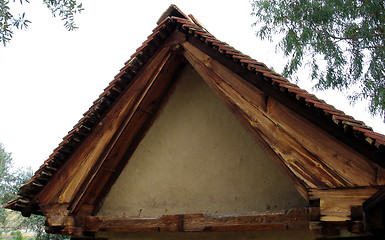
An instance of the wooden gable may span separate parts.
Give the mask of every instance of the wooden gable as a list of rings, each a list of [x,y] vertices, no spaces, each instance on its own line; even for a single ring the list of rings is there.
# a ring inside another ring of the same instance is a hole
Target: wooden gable
[[[288,177],[280,171],[220,100],[191,66],[187,65],[178,78],[176,88],[160,114],[144,137],[105,199],[97,216],[131,216],[152,217],[166,215],[203,213],[207,215],[248,214],[253,212],[280,211],[306,207],[306,202],[296,190]]]
[[[102,230],[111,231],[210,231],[312,229],[319,233],[337,234],[339,230],[348,230],[352,232],[365,233],[362,204],[384,186],[385,180],[384,169],[385,137],[372,131],[369,127],[311,95],[256,61],[218,40],[199,24],[175,7],[171,5],[149,37],[131,58],[94,104],[29,182],[22,186],[19,198],[9,203],[7,207],[21,212],[26,216],[32,214],[43,214],[47,219],[47,231],[72,235],[89,235]],[[244,128],[265,154],[287,177],[309,206],[278,213],[254,213],[250,215],[210,217],[183,213],[154,218],[107,217],[97,216],[103,201],[113,185],[158,117],[176,87],[181,72],[187,66],[193,68]]]

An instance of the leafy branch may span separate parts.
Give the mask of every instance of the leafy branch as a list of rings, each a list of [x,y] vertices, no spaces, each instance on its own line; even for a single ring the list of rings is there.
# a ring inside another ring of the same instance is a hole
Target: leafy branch
[[[25,16],[25,12],[15,16],[11,13],[10,4],[10,0],[0,0],[0,41],[4,46],[11,41],[14,31],[13,33],[14,28],[19,29],[27,29],[31,22]],[[75,23],[75,15],[80,14],[83,10],[82,3],[78,4],[76,0],[43,0],[43,2],[51,12],[54,17],[59,16],[64,23],[64,26],[67,30],[72,31],[78,28]],[[20,4],[29,3],[29,0],[20,0]]]
[[[324,0],[310,1],[296,0],[252,0],[252,14],[256,20],[255,26],[261,26],[256,35],[262,39],[272,40],[274,35],[281,37],[278,46],[289,59],[282,73],[287,77],[294,77],[301,66],[310,66],[311,74],[311,80],[315,81],[315,87],[321,90],[332,88],[342,91],[349,90],[353,86],[359,86],[360,90],[354,92],[348,97],[352,103],[362,99],[368,99],[370,103],[368,108],[373,115],[385,116],[385,2],[373,0],[336,0],[330,1]],[[321,56],[321,61],[315,58]]]

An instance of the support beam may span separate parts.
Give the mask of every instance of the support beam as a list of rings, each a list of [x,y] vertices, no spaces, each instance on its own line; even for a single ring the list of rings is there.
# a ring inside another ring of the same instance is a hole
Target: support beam
[[[289,175],[300,193],[307,198],[303,188],[346,188],[358,186],[368,186],[379,185],[379,180],[376,176],[377,167],[362,155],[342,143],[316,125],[306,120],[286,106],[280,100],[266,92],[262,91],[207,54],[188,42],[182,43],[184,49],[183,54],[190,63],[213,90],[219,96],[245,127],[264,148],[265,152]]]
[[[363,220],[356,217],[360,214],[356,211],[361,211],[362,213],[362,208],[357,208],[357,206],[360,206],[375,193],[378,191],[379,187],[362,187],[362,188],[320,189],[309,189],[309,199],[312,200],[320,199],[320,220],[323,221],[333,222],[357,220]]]
[[[286,212],[270,213],[257,214],[244,216],[218,216],[212,217],[201,214],[166,215],[159,218],[115,217],[104,217],[92,216],[86,217],[84,232],[97,232],[101,231],[114,232],[205,232],[248,231],[279,230],[308,230],[310,221],[308,209],[292,209]]]

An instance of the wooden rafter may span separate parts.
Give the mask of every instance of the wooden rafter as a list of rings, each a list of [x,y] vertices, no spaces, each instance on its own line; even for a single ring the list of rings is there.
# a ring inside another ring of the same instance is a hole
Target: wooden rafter
[[[79,211],[79,207],[84,205],[87,211],[95,211],[95,206],[89,209],[90,203],[93,204],[96,198],[100,197],[100,193],[105,185],[113,175],[115,176],[119,174],[121,162],[128,159],[128,151],[132,152],[135,150],[131,147],[126,148],[117,143],[124,140],[134,146],[140,139],[139,135],[143,135],[160,108],[165,94],[167,95],[172,84],[173,74],[175,74],[182,62],[180,58],[173,51],[173,46],[169,46],[161,49],[141,72],[138,77],[121,97],[106,115],[102,122],[97,126],[91,134],[47,185],[48,186],[36,196],[40,201],[40,205],[44,211],[46,205],[48,210],[54,204],[63,205],[70,204],[69,208],[71,212]],[[44,212],[46,216],[50,212]],[[152,96],[146,99],[145,96]]]
[[[194,46],[187,42],[183,44],[185,50],[184,55],[190,63],[210,86],[239,118],[244,119],[249,130],[255,136],[259,136],[256,140],[263,139],[280,159],[276,162],[283,162],[283,168],[289,169],[297,177],[291,178],[302,180],[295,184],[300,193],[304,192],[301,185],[307,188],[332,188],[349,187],[357,185],[365,186],[376,185],[378,180],[375,176],[376,167],[366,161],[364,157],[353,150],[338,142],[334,138],[310,123],[301,119],[294,113],[277,102],[274,97],[266,96],[257,88],[250,87],[246,81],[236,74],[222,65]],[[318,144],[313,144],[314,136],[318,136],[316,141],[331,145],[321,149]],[[331,170],[330,165],[338,167]],[[298,134],[299,131],[310,133]],[[291,128],[289,123],[295,124]],[[354,157],[354,162],[350,161]]]
[[[153,77],[153,83],[147,87],[141,98],[133,109],[133,114],[121,127],[121,132],[112,145],[110,151],[104,158],[100,160],[100,166],[94,173],[93,178],[87,181],[89,185],[84,187],[84,196],[74,197],[79,200],[70,206],[71,213],[77,212],[84,203],[87,206],[92,206],[92,212],[95,213],[98,209],[99,204],[106,194],[108,190],[122,170],[144,135],[150,127],[155,119],[159,111],[164,105],[167,99],[167,96],[171,93],[170,89],[175,85],[176,75],[183,64],[182,59],[175,54],[171,55],[164,64],[158,68],[158,72]],[[85,211],[90,211],[86,207]]]

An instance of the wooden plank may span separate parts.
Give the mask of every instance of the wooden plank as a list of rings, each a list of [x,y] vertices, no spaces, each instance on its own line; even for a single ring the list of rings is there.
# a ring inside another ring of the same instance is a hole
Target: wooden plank
[[[101,164],[92,181],[88,185],[83,198],[77,205],[80,207],[83,203],[94,206],[92,213],[98,209],[99,202],[108,192],[114,181],[123,169],[130,157],[133,153],[141,140],[156,118],[160,109],[164,106],[170,91],[175,84],[175,76],[183,63],[181,58],[176,56],[177,57],[171,57],[162,68],[153,84],[138,106],[136,111],[127,123],[122,131],[122,132],[108,155]],[[70,209],[75,213],[79,209],[72,205]]]
[[[376,178],[378,167],[363,156],[359,154],[313,124],[304,119],[283,105],[273,98],[264,96],[260,91],[242,78],[187,42],[183,44],[185,51],[185,56],[188,60],[198,71],[205,80],[218,95],[233,108],[238,108],[264,141],[268,143],[275,153],[283,159],[287,167],[310,188],[335,187],[362,186],[377,185],[385,176],[380,176]]]
[[[168,54],[167,57],[162,59],[160,64],[154,71],[150,71],[146,74],[142,73],[136,81],[138,82],[143,81],[144,83],[147,79],[151,79],[146,86],[142,89],[138,89],[141,93],[135,101],[133,105],[131,105],[127,115],[123,120],[117,127],[116,131],[114,132],[113,136],[107,144],[102,154],[98,159],[91,167],[90,171],[88,173],[87,177],[80,188],[76,193],[76,195],[70,206],[71,210],[75,208],[79,205],[79,202],[87,190],[93,180],[97,174],[100,170],[102,166],[105,161],[113,161],[115,158],[120,159],[119,152],[114,152],[117,144],[124,134],[124,132],[127,128],[127,126],[139,108],[139,106],[149,91],[152,87],[155,81],[158,77],[163,68],[169,60],[172,54]],[[126,147],[125,145],[121,146],[122,148]],[[110,169],[114,169],[111,166]],[[127,139],[124,140],[127,141]]]
[[[219,64],[214,60],[193,47],[187,43],[183,45],[185,49],[185,56],[203,78],[211,87],[227,104],[239,109],[243,117],[248,120],[254,131],[258,133],[264,141],[266,141],[276,154],[282,158],[285,164],[306,186],[311,188],[326,187],[337,187],[346,186],[347,184],[340,176],[336,175],[326,167],[320,167],[319,161],[317,156],[308,151],[299,141],[289,134],[263,110],[264,107],[253,104],[249,99],[254,97],[244,92],[238,92],[236,87],[232,84],[228,83],[229,79],[234,79],[234,82],[244,82],[240,77],[223,67],[221,68]],[[210,66],[215,64],[220,69],[227,73],[227,76],[223,78],[219,76],[220,73],[214,72],[214,68]]]
[[[287,107],[302,116],[310,122],[314,123],[321,128],[343,142],[364,155],[369,159],[374,162],[385,168],[385,163],[383,160],[383,152],[379,151],[374,151],[372,147],[368,144],[363,144],[363,142],[352,135],[345,132],[341,129],[341,127],[322,117],[320,117],[313,111],[309,109],[306,105],[287,94],[283,94],[279,91],[268,81],[266,81],[262,71],[257,72],[251,71],[232,59],[218,52],[218,51],[208,44],[204,44],[200,39],[193,37],[188,37],[187,41],[192,44],[195,48],[199,48],[203,52],[214,59],[215,59],[222,65],[231,70],[245,80],[264,92],[266,94],[278,100]]]
[[[280,124],[288,133],[299,141],[308,149],[308,151],[317,156],[322,166],[328,166],[331,170],[335,171],[336,175],[340,176],[353,186],[359,186],[380,185],[383,180],[385,175],[377,174],[378,168],[381,168],[365,157],[353,149],[349,147],[326,132],[321,130],[308,121],[291,110],[275,99],[271,98],[268,104],[268,113],[270,117]]]
[[[256,215],[244,216],[228,216],[210,217],[195,215],[186,215],[184,218],[184,231],[189,232],[194,232],[209,231],[213,232],[230,231],[259,231],[272,230],[270,231],[279,230],[309,230],[309,213],[308,209],[292,209],[287,212],[272,213],[268,213]]]
[[[104,217],[90,216],[86,217],[85,223],[84,230],[88,232],[98,232],[102,231],[111,232],[177,232],[179,227],[178,225],[181,217],[180,215],[170,215],[168,216],[163,216],[159,218],[147,218],[125,217]]]
[[[183,44],[185,50],[184,55],[189,62],[197,71],[213,90],[223,101],[227,106],[231,110],[241,123],[259,144],[270,158],[276,163],[278,167],[290,177],[299,193],[306,199],[308,198],[306,189],[302,181],[301,182],[282,160],[280,155],[276,153],[276,152],[265,138],[262,133],[251,124],[250,118],[248,115],[255,111],[256,108],[260,105],[265,105],[265,96],[257,88],[252,88],[243,80],[234,79],[233,73],[226,68],[220,69],[220,66],[217,66],[217,71],[221,72],[220,74],[229,81],[238,82],[233,86],[228,86],[225,81],[216,74],[202,62],[203,60],[207,64],[214,62],[212,59],[207,58],[207,55],[203,54],[192,46],[187,43]],[[241,101],[236,101],[223,92],[221,88],[223,86],[233,90],[234,88],[247,90],[250,94],[247,100],[243,98],[236,92],[237,98],[241,98]],[[242,109],[240,105],[242,101],[246,101],[250,109]]]
[[[322,189],[309,189],[309,199],[312,200],[316,199],[320,199],[320,209],[321,221],[342,221],[351,220],[351,206],[360,206],[368,199],[379,190],[379,187],[364,187],[362,188]]]
[[[108,232],[200,232],[209,231],[213,232],[234,231],[253,231],[276,230],[309,230],[309,214],[307,209],[292,209],[286,212],[267,213],[237,216],[215,216],[211,217],[200,214],[172,215],[163,216],[159,218],[118,217],[104,217],[92,216],[86,217],[84,230],[91,232],[107,231]]]
[[[154,55],[154,57],[142,71],[129,87],[116,102],[103,119],[87,138],[83,142],[79,148],[75,150],[71,157],[60,169],[46,185],[44,189],[36,196],[42,205],[49,205],[55,203],[67,203],[71,202],[74,196],[78,191],[81,185],[87,177],[94,174],[89,172],[94,165],[97,169],[101,161],[110,150],[111,146],[110,142],[115,140],[120,133],[118,130],[124,120],[130,117],[136,110],[138,102],[142,97],[149,85],[151,85],[161,68],[170,56],[170,48],[164,48]]]

